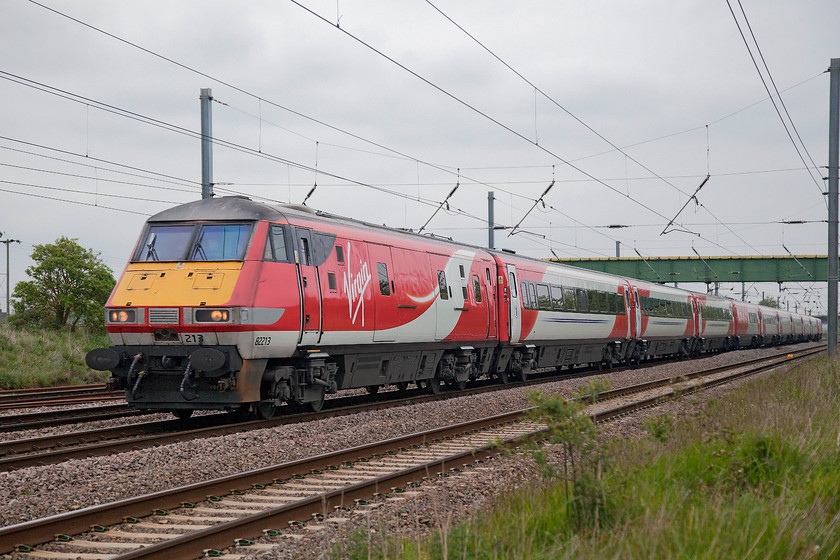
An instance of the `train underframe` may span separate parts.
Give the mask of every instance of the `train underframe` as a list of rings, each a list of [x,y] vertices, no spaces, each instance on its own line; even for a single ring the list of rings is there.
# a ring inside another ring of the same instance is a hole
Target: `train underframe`
[[[345,389],[364,388],[374,394],[380,387],[392,385],[405,390],[411,382],[435,394],[445,385],[463,389],[468,382],[483,377],[493,378],[502,383],[526,378],[535,370],[547,368],[563,369],[585,364],[609,370],[615,365],[634,365],[656,357],[686,358],[705,353],[731,350],[743,346],[739,337],[688,337],[653,339],[585,340],[572,342],[540,341],[517,344],[475,343],[462,344],[392,345],[386,350],[364,351],[364,347],[350,346],[325,349],[301,349],[298,356],[275,359],[242,359],[236,346],[118,346],[103,350],[98,362],[90,367],[112,370],[111,386],[125,390],[128,404],[141,410],[168,410],[185,419],[195,410],[207,409],[246,412],[261,418],[270,418],[284,402],[295,407],[302,405],[314,411],[322,409],[325,396]],[[747,346],[779,344],[787,342],[782,336],[763,339],[751,338]]]

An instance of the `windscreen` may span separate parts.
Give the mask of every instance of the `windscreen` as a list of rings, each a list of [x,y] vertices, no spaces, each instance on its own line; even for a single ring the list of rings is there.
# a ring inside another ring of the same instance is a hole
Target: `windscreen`
[[[239,260],[244,258],[252,228],[252,224],[229,224],[192,223],[188,224],[155,224],[150,226],[133,261],[204,261]]]
[[[195,261],[214,260],[239,260],[243,258],[250,235],[250,226],[245,224],[227,224],[225,225],[204,225],[194,245],[191,260]]]
[[[150,227],[139,254],[135,260],[144,261],[179,261],[184,259],[190,244],[195,226],[191,225],[154,225]]]

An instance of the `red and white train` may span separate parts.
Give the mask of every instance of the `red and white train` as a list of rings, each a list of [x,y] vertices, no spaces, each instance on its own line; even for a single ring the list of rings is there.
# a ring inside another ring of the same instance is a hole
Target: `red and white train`
[[[266,418],[282,403],[304,403],[316,410],[322,406],[325,394],[352,388],[416,384],[436,393],[443,383],[460,387],[477,377],[524,378],[537,368],[638,362],[655,356],[689,356],[707,352],[821,339],[822,322],[812,317],[576,268],[368,224],[294,206],[271,206],[235,196],[186,203],[150,217],[129,261],[106,306],[106,327],[114,346],[90,351],[86,360],[90,368],[112,371],[112,385],[126,389],[127,403],[141,409],[165,409],[185,418],[195,409],[248,410]]]

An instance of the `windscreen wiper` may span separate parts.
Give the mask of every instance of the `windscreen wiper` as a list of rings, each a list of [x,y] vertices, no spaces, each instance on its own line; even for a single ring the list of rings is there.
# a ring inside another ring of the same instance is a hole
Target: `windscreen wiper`
[[[151,233],[149,237],[149,241],[147,244],[147,254],[145,260],[149,260],[158,261],[159,258],[154,247],[157,238],[156,233]]]

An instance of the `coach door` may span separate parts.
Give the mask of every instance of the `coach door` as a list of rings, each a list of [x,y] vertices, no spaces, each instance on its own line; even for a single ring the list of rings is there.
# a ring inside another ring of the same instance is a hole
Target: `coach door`
[[[493,276],[489,267],[486,267],[485,272],[485,281],[483,282],[485,289],[485,299],[487,307],[487,315],[488,327],[487,336],[489,339],[493,339],[497,338],[497,327],[496,298],[495,291],[492,284],[492,280]]]
[[[701,331],[702,327],[701,320],[699,300],[697,296],[689,296],[692,308],[694,320],[694,336],[698,337],[702,335]]]
[[[628,323],[628,338],[635,338],[637,335],[639,327],[639,319],[636,313],[636,310],[638,306],[637,301],[633,294],[633,289],[629,282],[624,282],[624,294],[626,303]]]
[[[297,229],[297,244],[295,253],[299,274],[299,282],[301,297],[301,330],[300,345],[313,345],[318,344],[321,332],[321,318],[322,313],[320,287],[318,275],[318,268],[314,266],[312,237],[310,231],[305,229]]]
[[[511,343],[519,342],[521,334],[521,310],[518,289],[519,284],[516,273],[515,266],[507,263],[509,300],[509,334]]]

